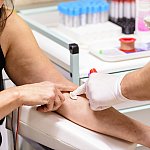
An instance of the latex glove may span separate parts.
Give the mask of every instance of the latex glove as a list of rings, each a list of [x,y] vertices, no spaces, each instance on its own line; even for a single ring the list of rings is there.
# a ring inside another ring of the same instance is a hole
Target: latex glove
[[[124,97],[121,93],[120,85],[122,78],[123,80],[124,75],[122,76],[115,76],[110,74],[96,73],[92,73],[89,78],[87,82],[86,83],[86,95],[89,100],[90,106],[92,110],[101,110],[106,109],[112,106],[123,102],[128,100],[128,99]]]

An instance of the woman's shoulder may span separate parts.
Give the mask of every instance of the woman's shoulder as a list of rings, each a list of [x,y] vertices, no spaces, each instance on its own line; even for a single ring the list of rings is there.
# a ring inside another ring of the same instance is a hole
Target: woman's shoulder
[[[3,53],[7,53],[7,49],[8,50],[10,45],[15,42],[19,37],[20,39],[22,35],[25,34],[26,30],[27,32],[27,28],[29,28],[20,16],[18,16],[16,12],[13,12],[7,19],[5,27],[1,35],[1,42],[0,42],[5,52]],[[9,11],[8,13],[10,13]]]
[[[6,25],[4,30],[7,31],[14,33],[23,30],[21,31],[25,30],[23,29],[26,25],[22,18],[19,16],[18,15],[15,11],[8,17],[8,18],[6,22]]]

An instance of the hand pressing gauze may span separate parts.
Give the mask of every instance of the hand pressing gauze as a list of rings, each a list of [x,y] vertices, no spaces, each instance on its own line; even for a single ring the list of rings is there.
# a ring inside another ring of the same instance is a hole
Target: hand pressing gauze
[[[123,96],[121,92],[121,88],[120,85],[122,80],[124,76],[115,76],[110,74],[98,73],[94,73],[92,74],[91,74],[87,82],[86,83],[86,95],[89,100],[90,106],[92,110],[101,110],[106,109],[112,106],[123,102],[129,100]]]

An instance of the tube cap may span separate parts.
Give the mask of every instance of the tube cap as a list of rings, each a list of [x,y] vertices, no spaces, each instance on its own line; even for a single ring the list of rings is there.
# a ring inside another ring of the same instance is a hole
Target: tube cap
[[[93,69],[90,69],[90,74],[95,73],[97,73],[97,70],[95,68],[91,68]]]

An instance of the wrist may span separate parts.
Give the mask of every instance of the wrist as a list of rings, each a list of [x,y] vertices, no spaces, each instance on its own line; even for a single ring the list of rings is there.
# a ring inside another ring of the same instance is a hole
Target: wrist
[[[17,106],[19,107],[23,105],[21,98],[22,97],[20,92],[19,87],[16,87],[8,89],[11,90],[12,95],[13,99],[15,99]]]

